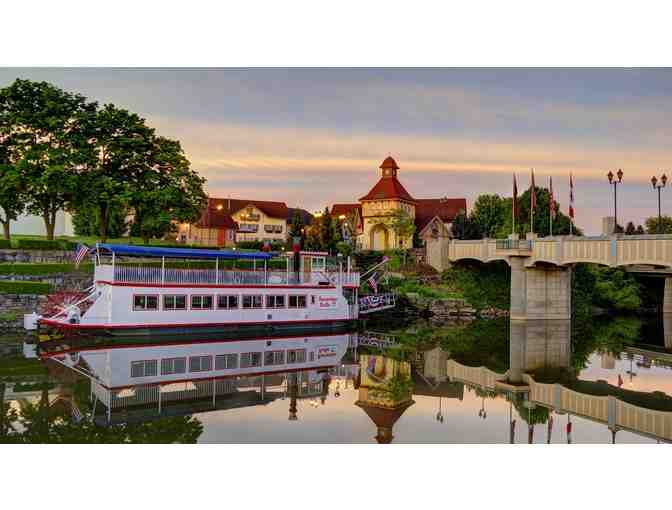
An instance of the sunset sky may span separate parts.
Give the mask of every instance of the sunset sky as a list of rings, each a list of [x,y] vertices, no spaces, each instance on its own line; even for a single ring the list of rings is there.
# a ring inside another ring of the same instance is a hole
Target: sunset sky
[[[552,174],[560,206],[566,212],[570,170],[576,177],[577,224],[590,233],[600,233],[601,217],[613,213],[613,196],[604,174],[622,167],[626,175],[619,189],[619,222],[640,221],[657,212],[657,200],[649,182],[652,175],[671,171],[672,70],[664,70],[384,69],[120,70],[111,69],[0,69],[0,88],[18,77],[45,80],[103,103],[111,102],[139,113],[161,134],[180,140],[194,168],[207,177],[207,192],[214,196],[278,200],[313,211],[335,202],[352,202],[366,193],[379,177],[378,164],[390,153],[400,166],[400,180],[415,197],[466,197],[469,207],[481,192],[511,193],[512,172],[518,173],[519,189],[528,186],[530,168],[534,168],[538,185],[545,185]],[[672,189],[663,191],[663,212],[672,212],[666,196]]]

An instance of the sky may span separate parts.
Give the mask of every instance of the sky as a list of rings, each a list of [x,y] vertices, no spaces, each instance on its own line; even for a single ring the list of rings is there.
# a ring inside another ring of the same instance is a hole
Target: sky
[[[0,68],[0,88],[19,78],[44,80],[102,103],[112,103],[140,114],[159,134],[180,140],[193,167],[207,179],[206,190],[211,196],[284,201],[289,206],[315,211],[337,202],[357,202],[379,179],[378,165],[389,154],[400,164],[399,178],[414,198],[466,197],[469,208],[480,193],[511,194],[513,172],[517,173],[519,190],[529,186],[530,169],[534,168],[537,185],[546,185],[552,174],[557,200],[566,213],[569,171],[575,173],[576,223],[589,234],[600,234],[602,217],[613,214],[613,189],[607,183],[606,172],[622,168],[625,174],[618,191],[618,223],[642,223],[646,217],[657,214],[657,196],[650,183],[651,176],[672,172],[669,144],[672,132],[672,69],[369,69],[363,68],[259,69],[22,69]],[[663,213],[672,213],[672,206],[666,207],[668,190],[662,190]]]

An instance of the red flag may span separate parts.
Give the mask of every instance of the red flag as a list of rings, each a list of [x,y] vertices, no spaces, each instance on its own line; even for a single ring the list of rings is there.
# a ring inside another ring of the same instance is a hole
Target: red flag
[[[531,185],[530,189],[531,193],[531,201],[530,206],[532,212],[536,209],[536,192],[535,185],[534,172],[532,168],[531,173]]]
[[[556,218],[556,205],[554,199],[552,176],[550,178],[549,203],[549,207],[551,220]]]
[[[569,216],[573,223],[573,221],[575,216],[574,203],[574,188],[573,177],[571,173],[570,174],[570,186],[569,207]]]

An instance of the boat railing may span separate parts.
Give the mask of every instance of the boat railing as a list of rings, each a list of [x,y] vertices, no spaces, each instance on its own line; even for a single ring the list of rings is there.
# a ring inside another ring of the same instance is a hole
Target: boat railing
[[[184,284],[189,285],[299,285],[303,284],[322,285],[359,285],[359,273],[331,273],[325,272],[299,273],[276,270],[267,271],[261,270],[227,270],[205,269],[179,269],[171,268],[118,265],[112,269],[100,265],[96,270],[96,280],[111,281],[118,283]]]

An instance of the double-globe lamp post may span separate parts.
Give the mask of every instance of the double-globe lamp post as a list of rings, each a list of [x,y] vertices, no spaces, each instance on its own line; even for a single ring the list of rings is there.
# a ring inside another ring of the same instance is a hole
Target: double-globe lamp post
[[[656,230],[657,234],[661,233],[662,229],[661,204],[661,189],[666,186],[667,178],[663,172],[659,180],[654,176],[650,179],[654,190],[658,190],[658,221]]]
[[[617,212],[617,184],[621,184],[623,176],[623,172],[620,168],[615,175],[612,171],[609,171],[607,175],[610,185],[613,185],[614,189],[614,233],[617,233],[618,229]]]

